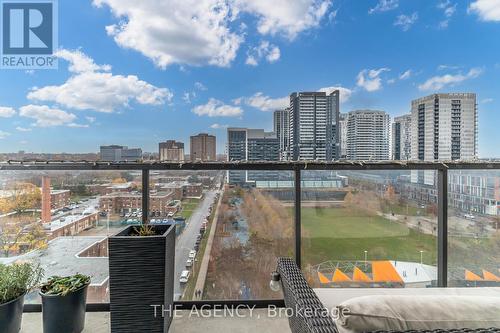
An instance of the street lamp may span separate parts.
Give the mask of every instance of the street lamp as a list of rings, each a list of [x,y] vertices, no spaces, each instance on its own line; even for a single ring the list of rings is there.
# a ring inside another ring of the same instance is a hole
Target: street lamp
[[[368,251],[366,249],[364,252],[364,256],[365,270],[367,269],[367,255]]]
[[[423,255],[424,251],[422,250],[420,250],[420,263],[423,264]]]

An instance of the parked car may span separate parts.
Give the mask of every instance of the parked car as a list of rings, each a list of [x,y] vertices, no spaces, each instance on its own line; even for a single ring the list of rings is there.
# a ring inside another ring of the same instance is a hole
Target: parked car
[[[199,244],[195,244],[194,248],[197,252],[199,249]]]
[[[192,267],[193,263],[193,259],[188,259],[186,262],[186,267]]]
[[[192,259],[194,259],[196,256],[196,250],[191,250],[189,254],[189,258]]]
[[[187,283],[189,279],[190,275],[190,271],[189,270],[185,270],[183,271],[182,271],[179,281],[181,283]]]

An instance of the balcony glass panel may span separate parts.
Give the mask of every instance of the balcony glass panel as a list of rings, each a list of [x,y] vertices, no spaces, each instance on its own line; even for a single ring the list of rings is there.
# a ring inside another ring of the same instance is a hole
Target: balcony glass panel
[[[285,171],[230,171],[224,174],[228,182],[222,189],[219,201],[211,218],[210,231],[213,235],[205,281],[199,280],[198,286],[203,286],[203,294],[197,297],[208,300],[249,300],[282,298],[281,293],[271,291],[269,287],[270,273],[275,270],[277,256],[294,256],[294,234],[293,211],[294,189],[293,173]],[[184,295],[183,300],[192,299],[197,296],[191,292]],[[199,255],[198,260],[206,259]]]
[[[468,287],[491,286],[500,286],[500,216],[499,212],[500,194],[500,172],[496,171],[476,170],[470,170],[464,171],[454,170],[448,172],[449,181],[448,208],[449,219],[448,226],[449,245],[448,282],[449,286]]]
[[[79,273],[91,276],[91,284],[89,288],[87,303],[109,303],[108,277],[109,273],[108,265],[107,236],[116,233],[127,225],[139,223],[142,212],[141,171],[71,171],[4,171],[0,173],[0,240],[1,244],[0,263],[9,264],[20,261],[39,263],[44,270],[44,280],[53,275],[65,276]],[[26,303],[40,303],[39,295],[35,291],[26,298]]]
[[[302,235],[302,268],[309,282],[315,287],[331,288],[338,287],[358,287],[362,288],[383,287],[428,287],[436,285],[437,275],[437,196],[434,171],[366,171],[360,172],[302,171],[302,194],[301,213]]]

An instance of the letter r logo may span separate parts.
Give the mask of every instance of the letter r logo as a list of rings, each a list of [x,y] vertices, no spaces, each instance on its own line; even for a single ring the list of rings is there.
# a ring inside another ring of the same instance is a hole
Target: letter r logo
[[[53,3],[27,2],[12,2],[4,1],[2,10],[3,54],[35,54],[40,55],[53,53]]]

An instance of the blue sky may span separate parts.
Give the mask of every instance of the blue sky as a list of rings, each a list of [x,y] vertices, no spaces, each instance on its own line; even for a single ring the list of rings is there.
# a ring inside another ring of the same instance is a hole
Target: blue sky
[[[362,108],[382,109],[395,116],[409,112],[411,99],[437,92],[477,92],[479,119],[479,157],[499,157],[500,126],[500,0],[441,1],[385,0],[348,1],[344,0],[170,0],[166,1],[150,0],[59,0],[59,70],[0,70],[0,152],[11,152],[19,150],[41,152],[97,152],[100,144],[122,144],[156,152],[159,140],[176,139],[188,143],[190,135],[205,131],[217,135],[219,153],[224,153],[226,126],[236,126],[272,129],[272,110],[287,103],[287,96],[294,91],[312,91],[340,87],[342,92],[341,112]]]

